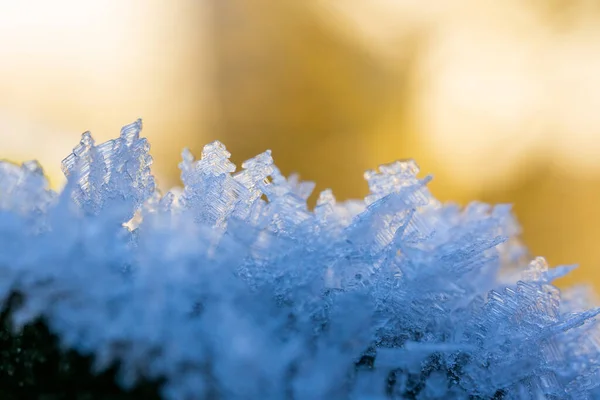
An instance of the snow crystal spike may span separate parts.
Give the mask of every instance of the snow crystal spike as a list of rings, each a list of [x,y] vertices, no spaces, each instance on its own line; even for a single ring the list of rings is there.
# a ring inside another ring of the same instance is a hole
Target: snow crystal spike
[[[182,160],[189,163],[193,162],[195,158],[194,157],[192,153],[189,148],[184,148],[182,152]]]
[[[552,269],[546,272],[545,271],[544,277],[547,282],[552,282],[557,279],[558,279],[567,275],[577,268],[580,267],[576,264],[573,265],[559,266]]]
[[[83,133],[81,137],[80,146],[84,148],[89,148],[93,146],[94,146],[95,142],[90,131],[87,131]]]
[[[223,158],[229,158],[231,155],[227,150],[225,145],[221,141],[216,140],[208,144],[203,147],[201,158],[207,157],[211,155],[217,155]]]
[[[131,124],[126,125],[121,129],[120,136],[128,145],[139,139],[139,135],[143,127],[142,120],[143,119],[139,118]]]
[[[44,173],[43,168],[40,163],[36,160],[32,160],[24,162],[23,162],[22,166],[28,171],[35,174],[44,176]]]
[[[86,131],[81,135],[81,139],[78,145],[74,147],[72,153],[61,161],[61,168],[65,176],[65,177],[69,178],[72,172],[77,168],[77,164],[82,156],[89,152],[94,146],[95,142],[90,132]]]

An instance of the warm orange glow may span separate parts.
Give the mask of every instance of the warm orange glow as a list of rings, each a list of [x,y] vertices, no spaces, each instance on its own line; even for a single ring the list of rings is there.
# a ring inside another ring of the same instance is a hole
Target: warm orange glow
[[[202,120],[203,91],[206,87],[207,65],[202,55],[206,34],[196,28],[207,15],[201,13],[201,2],[181,1],[174,7],[160,1],[88,1],[62,0],[49,2],[41,1],[2,2],[0,9],[0,74],[0,141],[4,156],[18,159],[39,158],[57,184],[62,179],[59,167],[60,159],[69,152],[83,130],[91,130],[98,141],[113,136],[120,126],[142,116],[146,122],[146,133],[158,150],[155,154],[160,169],[167,169],[164,156],[175,157]]]

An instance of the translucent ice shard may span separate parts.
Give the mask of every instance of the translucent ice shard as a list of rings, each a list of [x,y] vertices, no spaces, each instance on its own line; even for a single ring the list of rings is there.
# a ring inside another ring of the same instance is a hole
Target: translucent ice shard
[[[19,293],[23,300],[10,316],[18,328],[41,317],[66,348],[93,355],[97,371],[119,362],[121,384],[127,388],[141,378],[162,378],[162,395],[168,399],[202,398],[319,399],[429,398],[486,399],[567,399],[600,398],[600,328],[595,319],[600,310],[591,307],[589,293],[577,288],[562,293],[551,283],[574,267],[549,268],[544,258],[530,258],[519,239],[519,229],[508,207],[474,203],[463,209],[438,202],[427,189],[428,177],[422,178],[414,161],[395,162],[365,173],[371,193],[363,200],[339,202],[329,189],[320,194],[313,211],[305,204],[315,185],[280,173],[269,150],[243,163],[237,172],[224,145],[218,141],[205,146],[198,160],[187,150],[180,165],[183,187],[160,195],[150,172],[149,143],[139,136],[142,126],[139,120],[123,128],[120,137],[98,145],[87,132],[62,165],[69,182],[59,195],[50,191],[38,163],[0,164],[0,300],[5,306],[10,296]]]
[[[96,146],[90,132],[84,133],[78,146],[74,148],[73,153],[63,160],[62,167],[64,174],[71,180],[76,182],[76,189],[72,192],[73,201],[89,214],[98,214],[102,208],[109,202],[127,200],[122,204],[127,206],[130,211],[139,207],[155,190],[154,179],[150,172],[150,166],[153,160],[149,154],[150,146],[145,138],[139,138],[143,123],[139,120],[122,128],[120,137]]]

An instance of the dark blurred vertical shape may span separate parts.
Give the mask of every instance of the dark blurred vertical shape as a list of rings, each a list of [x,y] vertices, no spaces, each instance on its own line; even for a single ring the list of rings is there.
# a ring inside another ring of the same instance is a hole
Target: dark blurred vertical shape
[[[224,141],[238,163],[268,148],[272,149],[275,160],[285,173],[299,172],[304,179],[317,181],[319,190],[330,186],[339,198],[355,197],[364,193],[366,186],[362,180],[362,173],[367,166],[363,149],[370,139],[369,134],[371,128],[382,116],[392,98],[397,95],[398,83],[395,72],[330,27],[336,23],[335,16],[319,16],[310,1],[302,2],[291,0],[212,0],[212,41],[216,59],[214,89],[216,108],[215,128],[208,136]]]

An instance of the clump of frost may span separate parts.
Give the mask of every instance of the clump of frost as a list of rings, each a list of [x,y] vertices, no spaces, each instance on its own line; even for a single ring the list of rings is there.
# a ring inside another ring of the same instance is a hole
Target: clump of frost
[[[330,190],[322,192],[313,211],[305,204],[314,184],[282,176],[268,151],[244,163],[238,172],[222,143],[207,144],[198,161],[186,150],[180,165],[184,189],[160,195],[150,172],[149,144],[140,137],[141,120],[123,128],[120,137],[97,146],[88,132],[62,164],[69,183],[59,195],[49,190],[40,166],[32,161],[19,166],[0,162],[0,301],[6,303],[13,292],[23,295],[23,302],[11,317],[18,328],[41,316],[65,348],[93,355],[97,371],[119,362],[121,384],[128,388],[141,378],[164,378],[163,395],[166,399],[377,399],[394,398],[439,399],[573,399],[600,398],[600,329],[594,319],[600,309],[588,309],[583,292],[573,290],[562,294],[551,282],[570,271],[569,266],[550,269],[541,257],[529,261],[518,239],[519,229],[507,206],[472,204],[464,209],[440,203],[430,195],[414,161],[396,162],[365,173],[371,191],[364,201],[337,202]]]

